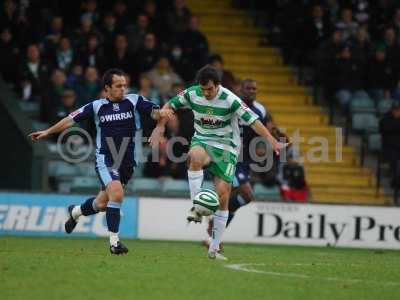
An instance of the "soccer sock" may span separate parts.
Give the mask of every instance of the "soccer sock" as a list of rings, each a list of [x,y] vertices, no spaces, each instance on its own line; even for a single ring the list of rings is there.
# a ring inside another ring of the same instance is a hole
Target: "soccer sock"
[[[190,193],[191,200],[193,200],[196,194],[200,191],[203,180],[204,174],[203,170],[195,171],[188,170],[188,177]]]
[[[235,214],[235,213],[240,207],[248,204],[244,198],[240,195],[234,195],[236,196],[232,196],[229,201],[229,214],[226,227],[227,225],[228,227],[233,218]]]
[[[106,219],[108,230],[110,234],[110,244],[116,246],[116,245],[119,240],[118,235],[120,219],[120,211],[121,203],[112,201],[109,201],[107,205],[106,212]]]
[[[221,242],[223,233],[225,231],[227,219],[228,219],[228,212],[227,210],[221,211],[223,210],[217,210],[214,215],[213,221],[212,240],[209,247],[209,251],[217,251],[219,250],[219,246]]]
[[[94,197],[87,199],[84,203],[80,205],[80,207],[82,215],[87,216],[92,215],[98,213],[98,210],[96,206],[96,198]]]
[[[77,205],[73,207],[71,214],[74,220],[77,220],[82,214],[81,205]]]

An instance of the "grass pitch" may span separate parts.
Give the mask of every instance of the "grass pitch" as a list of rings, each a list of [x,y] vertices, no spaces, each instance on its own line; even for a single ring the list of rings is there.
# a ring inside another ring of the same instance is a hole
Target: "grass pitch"
[[[400,252],[328,248],[244,245],[230,244],[225,246],[229,262],[209,261],[206,257],[205,249],[197,243],[142,241],[137,240],[125,241],[130,250],[128,256],[116,257],[109,255],[106,240],[96,239],[62,238],[38,238],[4,237],[0,238],[0,296],[1,300],[12,299],[108,299],[219,299],[223,300],[266,299],[398,299],[400,292]]]

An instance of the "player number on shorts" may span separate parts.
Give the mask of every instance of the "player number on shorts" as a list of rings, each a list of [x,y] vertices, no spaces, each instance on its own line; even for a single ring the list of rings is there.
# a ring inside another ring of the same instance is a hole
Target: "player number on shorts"
[[[234,169],[234,165],[230,163],[228,163],[227,168],[225,174],[225,175],[229,177],[233,175]]]

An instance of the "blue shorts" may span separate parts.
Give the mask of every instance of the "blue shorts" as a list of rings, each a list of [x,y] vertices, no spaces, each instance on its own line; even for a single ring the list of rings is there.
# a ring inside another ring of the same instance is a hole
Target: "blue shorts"
[[[131,162],[125,163],[127,162],[122,161],[121,165],[117,168],[113,168],[114,163],[111,155],[97,154],[96,157],[96,165],[95,169],[101,183],[101,189],[104,190],[110,181],[116,180],[120,181],[123,186],[126,185],[131,178],[133,174],[134,170],[134,166]]]
[[[233,187],[238,187],[243,184],[250,182],[250,165],[249,163],[239,162],[236,165],[235,177],[234,178],[233,183]]]

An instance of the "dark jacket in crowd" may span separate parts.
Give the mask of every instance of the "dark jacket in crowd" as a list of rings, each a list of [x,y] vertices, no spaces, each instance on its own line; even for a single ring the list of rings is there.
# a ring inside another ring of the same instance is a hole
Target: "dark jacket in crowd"
[[[385,152],[389,152],[396,151],[398,154],[399,159],[400,157],[400,118],[396,118],[391,111],[382,117],[380,124],[380,132],[382,135],[382,145]]]
[[[363,81],[363,76],[365,72],[365,66],[361,64],[358,60],[352,58],[346,59],[342,58],[338,58],[335,63],[334,70],[335,86],[337,90],[344,89],[352,91],[362,89],[365,84]]]

